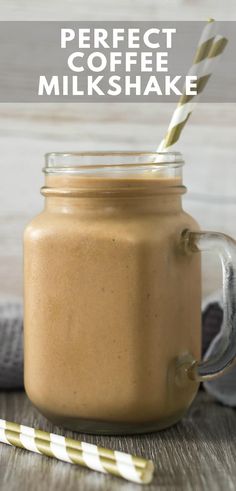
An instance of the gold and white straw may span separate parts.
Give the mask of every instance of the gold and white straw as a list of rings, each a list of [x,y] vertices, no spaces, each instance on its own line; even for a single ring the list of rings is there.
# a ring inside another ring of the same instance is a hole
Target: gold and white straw
[[[111,474],[139,484],[147,484],[151,482],[154,470],[154,466],[152,461],[125,453],[104,448],[91,444],[64,437],[59,435],[46,432],[0,419],[0,442],[51,457],[58,459],[71,464],[77,464],[99,472]]]
[[[214,70],[215,66],[224,50],[228,41],[223,36],[215,35],[215,23],[211,18],[203,31],[194,58],[193,64],[188,73],[188,75],[197,75],[197,95],[194,96],[182,95],[174,112],[169,125],[166,135],[158,147],[158,152],[166,151],[179,140],[180,135],[192,112],[196,105],[198,97],[204,89]]]

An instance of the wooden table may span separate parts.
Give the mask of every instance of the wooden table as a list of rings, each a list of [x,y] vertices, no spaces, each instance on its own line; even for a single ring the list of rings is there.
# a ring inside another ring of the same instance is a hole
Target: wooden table
[[[151,491],[158,490],[228,491],[236,489],[236,412],[217,403],[204,392],[200,392],[196,400],[183,420],[176,426],[158,433],[134,437],[101,437],[73,434],[79,438],[91,443],[95,442],[107,447],[126,451],[152,458],[155,464],[155,476],[152,484],[143,488]],[[92,490],[101,491],[131,491],[142,489],[139,485],[133,484],[118,478],[105,475],[65,463],[0,444],[0,491],[71,491],[75,490],[88,491]],[[54,427],[34,409],[23,392],[0,392],[0,416],[5,419],[39,427],[46,430],[66,434],[60,428]],[[72,432],[66,432],[69,437]]]

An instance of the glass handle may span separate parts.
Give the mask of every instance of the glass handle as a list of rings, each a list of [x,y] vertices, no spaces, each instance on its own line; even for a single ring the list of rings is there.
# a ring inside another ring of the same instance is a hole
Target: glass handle
[[[205,251],[216,252],[220,259],[222,267],[223,283],[223,323],[220,336],[217,339],[217,344],[213,354],[207,360],[198,362],[194,361],[190,366],[185,367],[188,377],[196,381],[204,381],[213,379],[223,374],[226,370],[232,366],[236,358],[236,242],[230,237],[224,234],[216,232],[203,232],[205,231],[195,232],[185,230],[182,234],[181,241],[185,253],[190,254]]]

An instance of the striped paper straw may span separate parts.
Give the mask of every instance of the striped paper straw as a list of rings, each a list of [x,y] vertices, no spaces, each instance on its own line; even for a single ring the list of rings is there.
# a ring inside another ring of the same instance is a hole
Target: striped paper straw
[[[152,461],[125,453],[108,449],[55,434],[49,433],[29,427],[10,422],[0,419],[0,442],[31,451],[40,454],[55,458],[71,464],[78,464],[85,467],[99,472],[111,474],[139,484],[147,484],[151,482],[154,470],[154,466]]]
[[[215,68],[215,66],[224,50],[227,44],[227,39],[219,35],[215,36],[215,22],[211,19],[203,31],[203,32],[196,51],[193,64],[188,73],[188,75],[197,75],[197,95],[193,96],[182,95],[172,117],[165,137],[162,141],[158,148],[158,151],[168,151],[169,148],[177,142],[183,129],[196,105],[196,101],[208,82]]]

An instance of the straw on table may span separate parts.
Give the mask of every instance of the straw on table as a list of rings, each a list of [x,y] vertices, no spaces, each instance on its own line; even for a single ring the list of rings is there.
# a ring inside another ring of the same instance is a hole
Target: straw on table
[[[78,464],[93,470],[114,475],[137,483],[144,484],[150,483],[152,479],[154,470],[154,466],[152,461],[125,453],[104,448],[84,442],[79,441],[62,436],[46,432],[0,419],[0,442],[24,449],[61,460],[73,464]]]
[[[158,147],[158,151],[168,151],[169,148],[177,142],[183,129],[196,105],[197,100],[202,91],[203,91],[213,72],[216,64],[219,60],[227,44],[227,39],[219,35],[215,36],[215,22],[211,20],[204,29],[197,48],[192,67],[191,67],[187,75],[197,75],[197,95],[194,96],[182,95],[171,119],[166,135]]]

